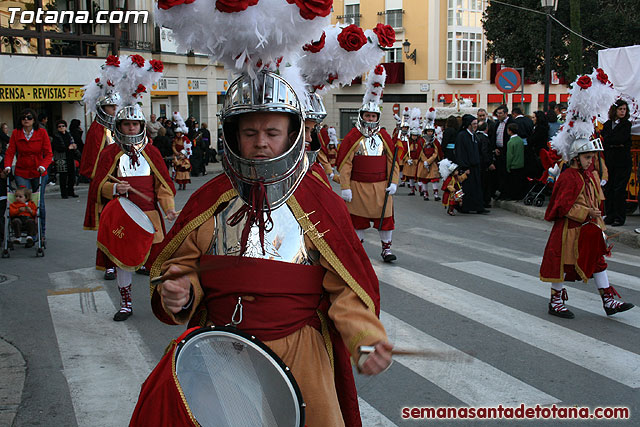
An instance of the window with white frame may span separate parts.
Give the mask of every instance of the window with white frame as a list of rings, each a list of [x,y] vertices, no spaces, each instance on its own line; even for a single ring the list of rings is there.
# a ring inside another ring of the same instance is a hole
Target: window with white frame
[[[392,26],[394,28],[401,28],[403,25],[403,15],[404,11],[401,9],[396,9],[394,10],[386,10],[385,15],[385,24]]]
[[[478,80],[482,78],[482,65],[483,59],[482,50],[483,44],[482,14],[485,5],[483,0],[448,0],[448,21],[447,44],[447,79],[466,80]]]
[[[345,4],[345,13],[343,21],[345,25],[355,24],[356,26],[360,26],[360,4]]]
[[[397,48],[391,48],[387,50],[386,49],[385,55],[386,54],[385,62],[390,63],[403,62],[403,51],[401,47]]]

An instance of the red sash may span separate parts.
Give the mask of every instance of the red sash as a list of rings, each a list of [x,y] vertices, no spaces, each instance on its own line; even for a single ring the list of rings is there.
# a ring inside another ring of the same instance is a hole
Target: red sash
[[[146,176],[124,177],[120,179],[127,181],[131,186],[145,195],[150,197],[151,201],[146,200],[133,192],[129,192],[128,199],[138,206],[142,211],[151,211],[156,210],[154,182],[153,175]]]
[[[309,324],[319,329],[320,324],[316,311],[320,305],[323,293],[322,282],[325,272],[322,266],[313,266],[246,257],[205,255],[200,258],[201,274],[201,284],[206,296],[204,303],[207,309],[209,319],[216,325],[224,325],[230,323],[235,309],[238,297],[251,296],[256,300],[242,299],[243,316],[238,328],[257,337],[261,340],[268,341],[285,337]]]
[[[353,157],[351,177],[351,180],[362,182],[376,182],[385,181],[387,178],[386,168],[387,169],[387,155],[377,156],[364,156],[360,155]]]

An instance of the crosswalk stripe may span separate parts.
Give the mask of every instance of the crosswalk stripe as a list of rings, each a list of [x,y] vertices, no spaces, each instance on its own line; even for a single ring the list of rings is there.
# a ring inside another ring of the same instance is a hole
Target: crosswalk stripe
[[[615,287],[617,285],[640,292],[640,278],[633,276],[617,272],[607,269],[607,273],[610,281]],[[542,261],[542,257],[536,256],[538,257],[530,257],[518,258],[519,261],[540,265]],[[604,259],[608,262],[608,257]]]
[[[362,423],[363,426],[382,427],[396,427],[397,425],[391,421],[360,397],[358,397],[358,403],[359,405]]]
[[[521,381],[478,359],[470,357],[463,352],[427,334],[386,312],[381,312],[380,318],[395,346],[399,348],[412,348],[418,347],[436,351],[451,352],[454,360],[456,353],[469,359],[469,363],[452,360],[429,360],[419,357],[396,357],[394,360],[444,390],[469,406],[491,406],[501,404],[508,406],[515,406],[521,403],[530,404],[548,404],[555,403],[560,400]]]
[[[83,276],[81,271],[73,274],[51,274],[50,279],[57,291],[47,297],[64,369],[64,374],[67,380],[78,425],[88,425],[100,427],[106,427],[128,425],[140,391],[140,386],[151,370],[150,366],[139,347],[140,337],[134,334],[124,325],[111,319],[116,310],[105,290],[84,291],[72,293],[62,292],[64,284],[77,283],[66,281],[71,276]]]
[[[547,299],[550,297],[550,286],[540,281],[538,277],[527,275],[523,273],[478,261],[471,261],[469,262],[459,262],[442,264],[454,269],[517,289]],[[602,301],[598,293],[593,284],[587,285],[592,288],[591,292],[573,288],[568,291],[570,300],[567,302],[568,308],[574,307],[604,317],[606,316],[602,305]],[[626,324],[640,329],[640,310],[632,310],[623,314],[608,319]],[[541,305],[541,310],[545,309],[545,305]]]
[[[436,231],[418,227],[407,230],[407,232],[446,242],[450,244],[460,245],[466,247],[471,247],[475,250],[507,258],[529,263],[541,265],[542,256],[533,256],[529,253],[516,250],[508,249],[480,241],[472,240],[465,238],[458,237]],[[640,292],[640,280],[639,278],[607,269],[611,283],[635,290]],[[635,266],[640,265],[640,257],[635,257],[627,254],[620,254],[612,256],[612,261],[631,265]],[[631,264],[635,258],[638,258],[638,264]],[[397,252],[403,252],[395,247],[393,250]],[[414,251],[409,254],[414,256]]]
[[[454,309],[456,313],[530,345],[550,353],[591,371],[633,388],[640,388],[640,356],[631,352],[520,311],[505,305],[431,278],[397,266],[391,267],[373,259],[372,263],[380,281],[402,290],[441,307]]]

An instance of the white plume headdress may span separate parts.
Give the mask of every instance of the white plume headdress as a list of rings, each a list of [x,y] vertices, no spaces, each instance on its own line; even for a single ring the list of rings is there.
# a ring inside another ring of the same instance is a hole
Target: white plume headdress
[[[185,122],[180,113],[180,112],[174,112],[173,115],[173,119],[176,124],[176,128],[175,131],[177,131],[181,132],[186,136],[188,133],[188,129]]]
[[[311,39],[319,38],[323,28],[329,24],[332,2],[318,2],[310,7],[305,2],[282,0],[249,0],[245,2],[222,0],[187,0],[182,4],[173,6],[170,1],[160,0],[155,14],[156,22],[160,25],[171,29],[181,52],[185,52],[193,50],[207,54],[214,60],[222,62],[229,70],[239,73],[245,73],[253,78],[259,70],[277,68],[282,57],[295,50]]]
[[[452,172],[453,173],[458,167],[458,165],[450,160],[446,158],[439,162],[439,171],[441,176],[443,180],[446,180]]]
[[[412,135],[421,135],[421,112],[419,108],[415,107],[410,110],[409,127],[409,133]]]
[[[299,62],[304,79],[312,88],[320,93],[324,93],[334,87],[350,85],[355,78],[370,70],[378,64],[384,55],[384,48],[392,46],[395,41],[395,33],[392,27],[388,25],[379,24],[374,30],[364,30],[354,25],[344,27],[333,25],[325,27],[319,40],[303,46],[304,53]]]
[[[329,140],[329,144],[334,144],[337,148],[338,144],[337,132],[336,129],[334,127],[330,127],[327,131],[328,132]]]
[[[141,55],[127,55],[119,57],[110,55],[102,68],[102,78],[108,85],[112,86],[114,91],[118,93],[120,97],[118,108],[141,103],[142,94],[148,92],[152,85],[158,82],[162,76],[163,66],[161,61],[154,60],[146,61]]]
[[[382,64],[378,64],[373,70],[368,73],[365,86],[365,93],[363,97],[363,106],[372,103],[378,106],[380,105],[384,88],[387,72]]]
[[[435,132],[435,127],[436,111],[434,107],[430,107],[425,114],[425,118],[424,127],[425,130],[433,129]]]
[[[598,120],[603,122],[608,119],[608,111],[619,95],[601,69],[595,70],[591,74],[582,76],[572,83],[569,92],[570,96],[567,109],[566,121],[561,127],[559,131],[551,140],[551,146],[567,161],[576,156],[572,146],[575,140],[590,140],[594,132],[594,122]]]

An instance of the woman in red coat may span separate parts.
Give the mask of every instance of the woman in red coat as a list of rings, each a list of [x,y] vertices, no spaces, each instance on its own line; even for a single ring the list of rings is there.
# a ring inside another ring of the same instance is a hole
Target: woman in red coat
[[[30,109],[24,109],[20,115],[20,121],[11,136],[4,161],[5,171],[10,172],[15,155],[17,159],[14,172],[17,186],[31,189],[33,193],[39,189],[41,175],[43,184],[40,190],[40,211],[42,236],[44,240],[45,222],[44,195],[46,184],[46,171],[52,160],[52,151],[50,138],[45,129],[39,127],[35,112]]]

